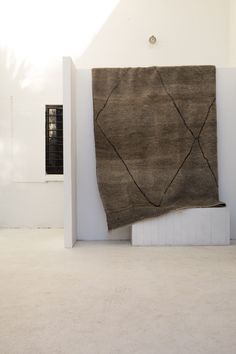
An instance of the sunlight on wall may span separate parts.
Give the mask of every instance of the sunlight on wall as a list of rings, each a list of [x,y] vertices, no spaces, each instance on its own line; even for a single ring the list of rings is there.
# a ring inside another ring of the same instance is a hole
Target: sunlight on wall
[[[65,0],[61,1],[49,0],[34,1],[30,0],[10,0],[6,1],[0,0],[1,9],[0,18],[0,34],[1,32],[0,45],[1,48],[7,48],[14,53],[16,60],[15,67],[16,71],[23,59],[27,59],[27,64],[32,68],[28,70],[27,76],[21,83],[23,89],[32,84],[32,81],[37,81],[40,85],[40,78],[46,69],[51,69],[56,58],[60,61],[62,56],[71,55],[80,56],[92,40],[95,35],[100,29],[120,0]],[[9,56],[7,66],[11,65]]]

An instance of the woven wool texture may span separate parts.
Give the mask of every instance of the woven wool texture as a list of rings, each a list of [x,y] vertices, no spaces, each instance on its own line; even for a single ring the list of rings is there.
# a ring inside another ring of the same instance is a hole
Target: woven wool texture
[[[181,66],[178,67],[118,68],[92,69],[93,90],[94,122],[97,178],[99,189],[105,210],[109,229],[113,229],[145,218],[158,216],[172,210],[195,207],[210,207],[223,205],[218,198],[217,169],[216,109],[215,86],[215,66]]]

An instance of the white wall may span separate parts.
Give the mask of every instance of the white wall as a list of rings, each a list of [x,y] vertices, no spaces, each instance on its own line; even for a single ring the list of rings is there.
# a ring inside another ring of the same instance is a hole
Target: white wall
[[[28,66],[17,59],[13,52],[4,48],[0,48],[0,164],[0,227],[63,227],[63,182],[48,182],[45,173],[45,104],[52,104],[61,103],[61,89],[55,86],[54,93],[52,89],[34,88],[34,84],[30,87],[24,87],[27,78]],[[44,81],[50,80],[50,77]]]
[[[230,66],[236,66],[236,0],[230,0],[230,6],[229,25],[229,62]]]
[[[79,58],[74,57],[78,67],[134,66],[169,65],[214,64],[217,66],[228,66],[228,54],[229,35],[228,31],[229,19],[229,0],[121,0],[113,12],[87,49]],[[149,44],[148,39],[153,33],[158,39],[157,44],[153,46]]]
[[[72,55],[78,67],[89,68],[95,66],[127,66],[213,64],[226,67],[229,63],[229,0],[99,0],[66,0],[59,2],[55,0],[42,0],[38,2],[27,0],[9,0],[1,6],[0,19],[0,123],[1,127],[0,138],[0,163],[2,167],[0,174],[0,226],[54,226],[61,227],[63,223],[63,182],[46,182],[44,166],[44,104],[62,104],[62,65],[61,56]],[[152,33],[158,37],[157,46],[151,46],[148,42],[148,38]]]

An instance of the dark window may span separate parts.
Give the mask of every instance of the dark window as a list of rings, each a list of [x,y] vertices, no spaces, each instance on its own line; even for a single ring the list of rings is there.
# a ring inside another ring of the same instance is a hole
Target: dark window
[[[46,174],[63,174],[63,105],[46,105]]]

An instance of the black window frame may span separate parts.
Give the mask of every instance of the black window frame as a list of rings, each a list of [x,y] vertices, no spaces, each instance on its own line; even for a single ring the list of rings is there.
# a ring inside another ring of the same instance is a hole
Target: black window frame
[[[63,105],[46,105],[45,108],[45,147],[46,151],[45,162],[45,169],[47,175],[63,175]],[[53,114],[51,110],[56,111]]]

